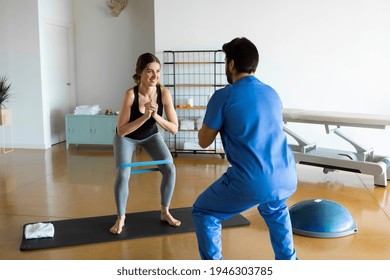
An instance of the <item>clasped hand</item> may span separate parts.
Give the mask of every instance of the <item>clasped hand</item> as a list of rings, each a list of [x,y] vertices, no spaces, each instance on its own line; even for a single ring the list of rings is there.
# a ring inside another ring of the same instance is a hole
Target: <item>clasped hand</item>
[[[145,116],[149,119],[150,117],[154,117],[157,113],[158,108],[158,104],[154,102],[150,101],[150,102],[145,103]]]

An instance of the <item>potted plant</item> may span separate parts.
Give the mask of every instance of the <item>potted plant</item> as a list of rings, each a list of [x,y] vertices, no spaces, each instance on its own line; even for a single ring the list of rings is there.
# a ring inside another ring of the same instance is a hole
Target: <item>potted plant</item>
[[[0,125],[8,125],[12,124],[12,113],[11,109],[7,109],[5,106],[5,102],[9,99],[11,94],[10,93],[11,84],[7,84],[7,77],[5,76],[0,76]]]

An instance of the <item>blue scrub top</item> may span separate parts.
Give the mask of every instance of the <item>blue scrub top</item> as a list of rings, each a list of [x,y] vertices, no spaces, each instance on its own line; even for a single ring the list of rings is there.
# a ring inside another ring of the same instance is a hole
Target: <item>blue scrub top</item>
[[[219,131],[227,159],[231,165],[223,176],[224,182],[236,195],[258,199],[261,203],[282,199],[288,197],[295,192],[297,183],[296,167],[292,152],[287,142],[287,137],[283,130],[282,103],[278,95],[274,89],[258,80],[255,76],[251,75],[245,77],[226,87],[215,92],[209,101],[204,119],[204,124],[211,128]]]

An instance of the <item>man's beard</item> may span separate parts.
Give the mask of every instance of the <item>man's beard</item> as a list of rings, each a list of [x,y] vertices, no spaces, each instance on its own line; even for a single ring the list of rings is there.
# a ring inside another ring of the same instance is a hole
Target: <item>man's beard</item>
[[[231,73],[226,65],[225,71],[228,83],[231,84],[233,83],[232,76],[232,71]]]

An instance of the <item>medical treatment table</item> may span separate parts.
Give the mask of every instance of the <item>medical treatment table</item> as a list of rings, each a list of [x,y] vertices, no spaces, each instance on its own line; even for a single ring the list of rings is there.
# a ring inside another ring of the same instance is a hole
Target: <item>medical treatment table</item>
[[[290,144],[293,151],[296,163],[324,168],[324,174],[337,170],[365,174],[374,176],[374,185],[385,187],[390,179],[390,157],[375,155],[373,147],[368,149],[359,144],[341,131],[341,127],[353,127],[383,129],[390,125],[390,115],[353,113],[322,111],[317,111],[287,108],[283,109],[284,131],[295,140],[298,144]],[[356,151],[348,151],[317,147],[316,142],[310,142],[288,128],[288,123],[299,123],[324,125],[327,134],[333,133],[351,144]]]

